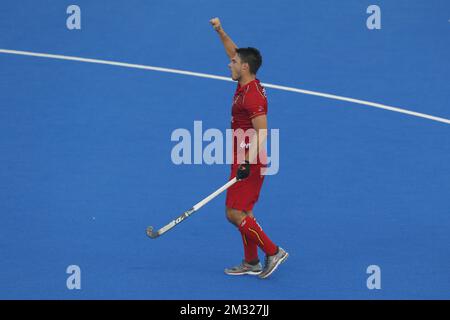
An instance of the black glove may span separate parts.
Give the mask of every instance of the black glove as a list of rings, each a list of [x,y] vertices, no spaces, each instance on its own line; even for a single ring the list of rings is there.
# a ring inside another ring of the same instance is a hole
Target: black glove
[[[238,167],[237,174],[236,176],[237,180],[242,180],[248,177],[250,173],[250,165],[249,161],[246,160],[244,164],[242,164]]]

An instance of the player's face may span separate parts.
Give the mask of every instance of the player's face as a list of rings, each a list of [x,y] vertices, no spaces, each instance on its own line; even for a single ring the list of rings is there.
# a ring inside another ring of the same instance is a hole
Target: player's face
[[[241,72],[242,66],[241,60],[238,54],[234,54],[236,55],[231,59],[231,61],[228,66],[230,68],[231,72],[231,78],[236,81],[240,80],[241,76]]]

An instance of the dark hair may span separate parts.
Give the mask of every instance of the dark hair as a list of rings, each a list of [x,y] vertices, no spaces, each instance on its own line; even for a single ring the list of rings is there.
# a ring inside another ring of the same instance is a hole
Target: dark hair
[[[262,63],[262,57],[258,49],[250,47],[247,48],[238,48],[237,47],[236,52],[239,56],[243,64],[244,63],[248,63],[250,71],[250,73],[255,74],[256,74]]]

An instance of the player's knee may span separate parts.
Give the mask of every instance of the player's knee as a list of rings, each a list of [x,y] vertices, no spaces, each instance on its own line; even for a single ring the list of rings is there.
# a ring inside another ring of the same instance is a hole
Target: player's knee
[[[234,223],[235,219],[235,213],[233,209],[227,208],[226,209],[226,216],[227,220],[231,223]]]
[[[228,208],[226,208],[226,217],[229,222],[237,226],[238,226],[242,219],[242,217],[240,217],[244,214],[242,212],[234,209]]]
[[[227,219],[231,224],[232,222],[232,213],[231,213],[229,208],[226,208],[225,211],[225,215]]]

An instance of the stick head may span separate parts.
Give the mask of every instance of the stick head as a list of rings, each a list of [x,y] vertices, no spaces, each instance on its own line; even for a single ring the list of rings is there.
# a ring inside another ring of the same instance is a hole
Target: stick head
[[[146,230],[146,234],[151,238],[153,238],[153,239],[158,237],[159,236],[158,232],[154,232],[152,226],[148,226]]]

